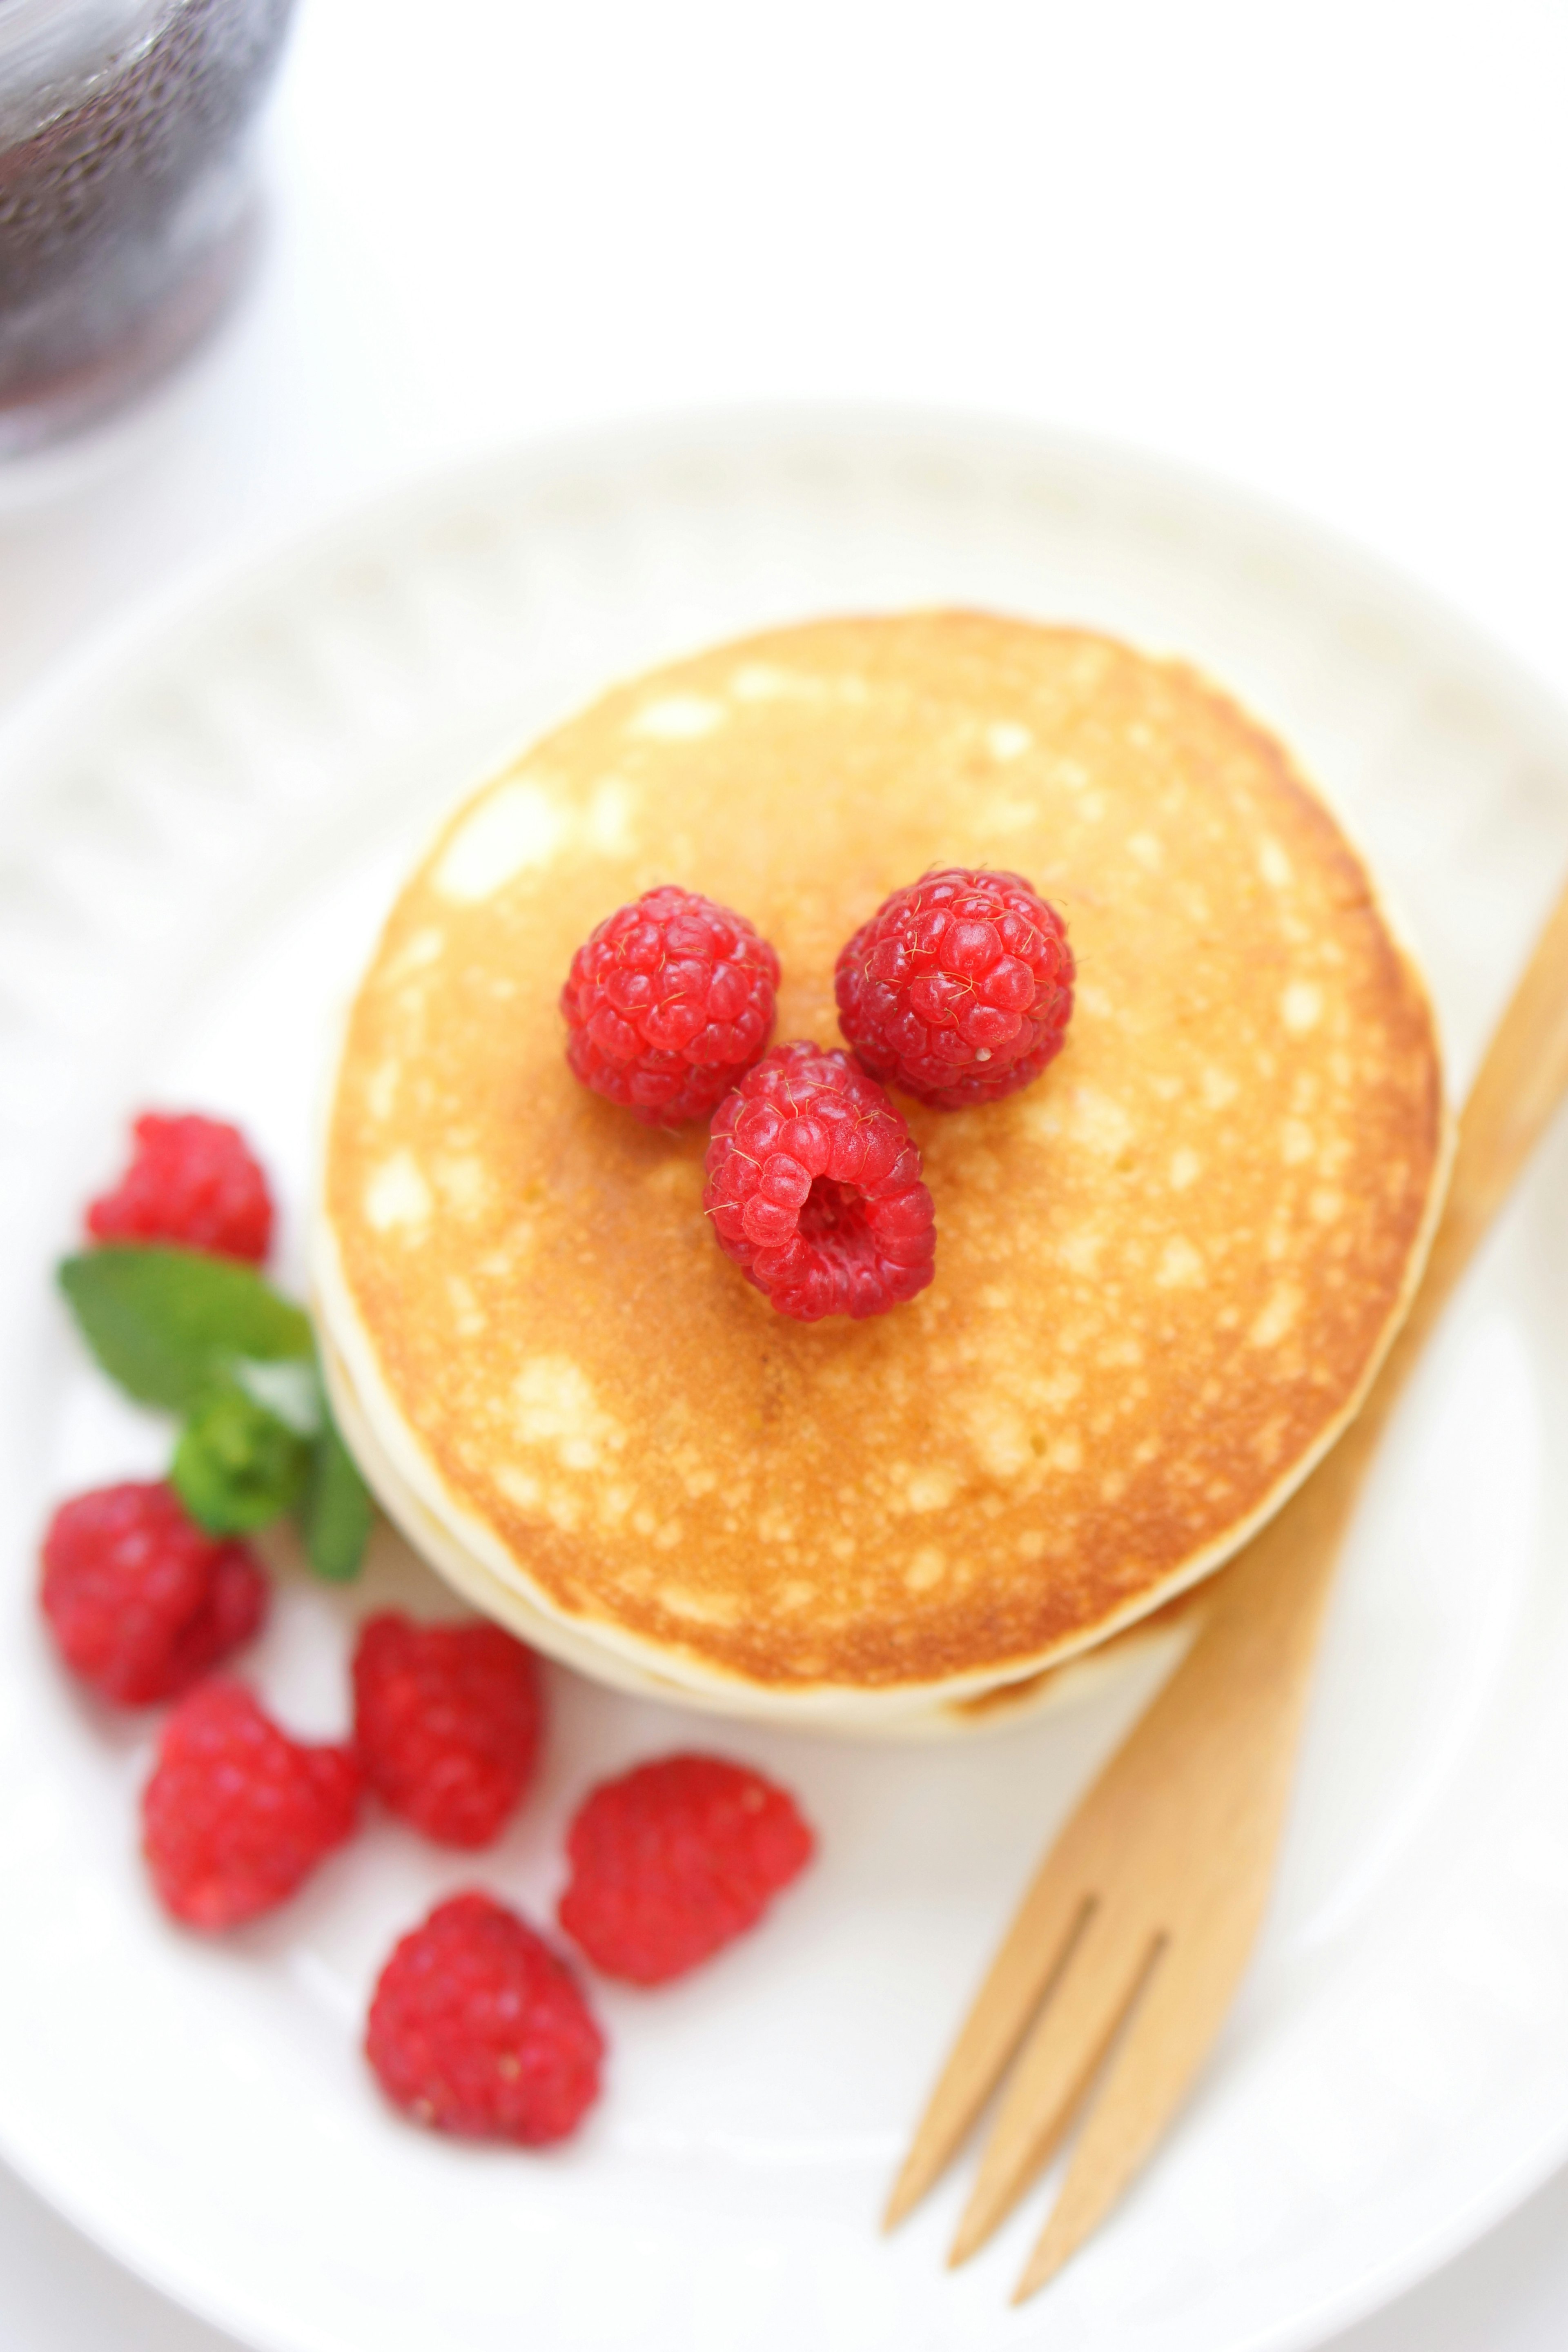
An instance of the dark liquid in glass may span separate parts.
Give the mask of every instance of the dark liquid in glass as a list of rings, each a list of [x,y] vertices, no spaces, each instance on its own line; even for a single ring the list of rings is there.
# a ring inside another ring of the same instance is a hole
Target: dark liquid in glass
[[[247,131],[276,61],[292,0],[169,0],[140,9],[118,39],[69,65],[52,60],[30,89],[8,84],[0,8],[0,453],[29,446],[88,421],[163,373],[199,337],[222,307],[244,262],[252,226]]]

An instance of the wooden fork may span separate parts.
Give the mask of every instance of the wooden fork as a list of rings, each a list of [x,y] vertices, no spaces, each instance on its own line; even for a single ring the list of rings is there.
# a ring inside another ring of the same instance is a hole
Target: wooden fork
[[[1463,1111],[1447,1202],[1415,1303],[1356,1420],[1294,1496],[1215,1582],[1204,1627],[1191,1652],[1079,1805],[1029,1888],[937,2084],[888,2207],[886,2227],[898,2222],[942,2175],[1012,2061],[1017,2060],[949,2259],[962,2263],[988,2239],[1047,2163],[1099,2082],[1062,2189],[1015,2293],[1019,2302],[1045,2284],[1100,2223],[1151,2154],[1201,2063],[1229,2005],[1265,1909],[1331,1570],[1363,1479],[1389,1416],[1441,1311],[1568,1087],[1568,890],[1563,895],[1503,1016]]]

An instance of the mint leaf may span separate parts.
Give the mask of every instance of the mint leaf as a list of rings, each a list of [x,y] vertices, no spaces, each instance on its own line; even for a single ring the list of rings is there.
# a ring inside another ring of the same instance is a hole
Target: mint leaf
[[[312,1440],[320,1434],[325,1423],[326,1411],[320,1373],[313,1357],[308,1361],[291,1359],[266,1362],[248,1358],[237,1358],[230,1367],[233,1381],[252,1400],[300,1436]]]
[[[195,1409],[177,1442],[170,1480],[189,1515],[212,1535],[236,1535],[250,1532],[279,1517],[300,1498],[310,1470],[310,1445],[237,1387],[215,1389]]]
[[[314,1444],[300,1518],[307,1556],[316,1575],[329,1581],[348,1581],[359,1573],[372,1526],[374,1508],[368,1490],[328,1408],[322,1430]]]
[[[226,1381],[239,1358],[266,1362],[312,1357],[310,1320],[245,1263],[202,1253],[162,1246],[113,1245],[72,1256],[60,1266],[58,1279],[87,1341],[103,1370],[137,1402],[188,1413],[207,1391]]]
[[[374,1517],[370,1496],[330,1413],[321,1380],[309,1318],[246,1264],[198,1252],[159,1245],[118,1244],[96,1249],[64,1261],[58,1278],[83,1334],[103,1370],[136,1401],[185,1416],[170,1476],[190,1516],[215,1535],[249,1532],[299,1507],[307,1554],[318,1576],[345,1581],[358,1573]]]

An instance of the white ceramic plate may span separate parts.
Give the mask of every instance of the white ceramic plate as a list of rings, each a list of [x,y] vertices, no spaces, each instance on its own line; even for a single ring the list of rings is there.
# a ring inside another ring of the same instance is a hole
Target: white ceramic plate
[[[985,425],[862,415],[704,422],[525,453],[384,504],[143,626],[79,669],[11,735],[0,841],[0,1092],[7,1181],[0,1261],[0,2140],[20,2169],[116,2254],[241,2337],[285,2352],[944,2352],[1012,2346],[1135,2352],[1277,2352],[1314,2343],[1454,2251],[1568,2151],[1568,1450],[1547,1445],[1568,1388],[1568,1135],[1552,1143],[1454,1315],[1362,1513],[1337,1602],[1278,1901],[1250,1979],[1195,2099],[1135,2195],[1057,2286],[1021,2314],[1005,2307],[1042,2200],[962,2275],[942,2270],[963,2172],[891,2243],[875,2216],[938,2053],[1044,1839],[1143,1695],[1128,1686],[1048,1722],[953,1748],[870,1750],[690,1719],[555,1676],[555,1730],[542,1795],[493,1854],[455,1862],[379,1821],[284,1913],[220,1944],[183,1937],[155,1915],[134,1857],[133,1806],[153,1730],[84,1705],[54,1671],[33,1617],[33,1549],[50,1499],[89,1481],[161,1468],[168,1442],[86,1369],[47,1281],[86,1192],[115,1166],[126,1114],[148,1101],[237,1113],[298,1203],[323,1041],[405,856],[439,804],[491,755],[623,672],[745,628],[826,611],[964,601],[1099,624],[1196,658],[1280,730],[1366,843],[1427,958],[1461,1083],[1568,858],[1568,722],[1501,660],[1417,595],[1300,524],[1152,465]],[[758,1935],[688,1983],[650,1997],[596,1990],[614,2051],[607,2097],[574,2146],[542,2160],[426,2139],[383,2111],[355,2051],[367,1986],[389,1943],[439,1891],[479,1878],[548,1917],[564,1818],[589,1778],[689,1740],[750,1756],[795,1786],[822,1831],[821,1864]],[[347,1604],[318,1590],[286,1589],[254,1668],[280,1713],[321,1733],[343,1724],[348,1615],[388,1591],[385,1572]]]

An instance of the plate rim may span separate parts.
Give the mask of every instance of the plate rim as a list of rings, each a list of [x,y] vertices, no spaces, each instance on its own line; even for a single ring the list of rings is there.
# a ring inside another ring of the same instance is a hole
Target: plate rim
[[[213,598],[234,600],[298,563],[318,563],[376,520],[396,518],[400,529],[422,512],[472,499],[488,478],[538,479],[599,464],[735,451],[749,444],[832,436],[869,443],[879,436],[922,436],[979,450],[985,446],[1175,492],[1256,527],[1301,541],[1375,593],[1420,610],[1428,626],[1457,638],[1555,723],[1568,726],[1568,697],[1479,616],[1367,541],[1297,504],[1199,462],[1139,443],[1038,422],[1026,411],[936,403],[805,399],[744,401],[632,411],[589,425],[504,438],[433,465],[409,464],[378,485],[321,500],[281,526],[262,526],[175,570],[164,583],[89,626],[79,644],[67,645],[0,715],[0,776],[58,720],[86,685],[108,686],[139,650],[198,618]],[[0,780],[0,817],[9,814],[17,787]]]

